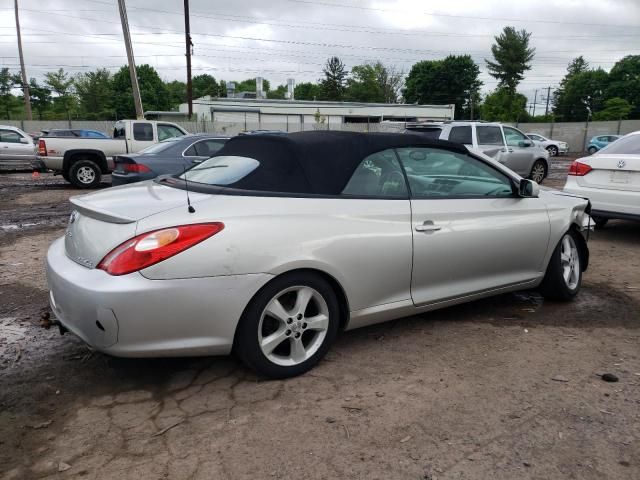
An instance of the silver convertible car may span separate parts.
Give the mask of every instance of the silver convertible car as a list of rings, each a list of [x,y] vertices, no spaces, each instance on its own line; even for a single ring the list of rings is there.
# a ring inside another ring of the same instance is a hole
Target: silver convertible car
[[[52,244],[46,257],[51,306],[61,325],[96,349],[117,356],[137,357],[236,354],[249,366],[265,376],[280,378],[301,374],[314,366],[326,353],[339,332],[505,292],[539,287],[548,299],[570,300],[578,293],[589,254],[583,232],[590,221],[588,200],[544,189],[488,158],[473,155],[462,145],[410,135],[316,131],[277,136],[234,137],[214,156],[185,173],[75,197],[66,235]]]

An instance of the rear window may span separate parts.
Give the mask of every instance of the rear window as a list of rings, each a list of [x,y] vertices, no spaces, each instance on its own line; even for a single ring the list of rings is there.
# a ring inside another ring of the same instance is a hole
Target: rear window
[[[449,141],[457,143],[470,145],[473,143],[472,138],[472,131],[471,126],[459,126],[455,127],[452,127],[449,137]]]
[[[222,156],[210,158],[179,176],[180,179],[186,179],[191,182],[200,183],[209,185],[224,186],[233,184],[241,180],[255,170],[261,163],[252,158],[236,156]]]
[[[630,135],[616,140],[606,147],[600,151],[603,153],[610,154],[640,154],[640,135],[636,134],[634,135]]]
[[[140,151],[139,153],[144,154],[154,154],[162,152],[172,147],[178,141],[183,139],[179,137],[173,137],[158,143],[150,146]]]

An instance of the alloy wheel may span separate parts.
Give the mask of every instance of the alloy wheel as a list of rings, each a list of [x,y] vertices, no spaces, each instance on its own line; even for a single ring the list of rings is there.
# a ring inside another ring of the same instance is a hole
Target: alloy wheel
[[[261,351],[267,359],[277,365],[284,366],[291,366],[301,364],[313,356],[322,345],[326,337],[329,326],[329,309],[326,301],[319,292],[309,286],[292,286],[277,293],[267,304],[262,313],[258,326],[258,341]]]
[[[539,184],[544,180],[545,176],[545,170],[546,170],[544,166],[541,162],[536,162],[536,163],[533,167],[531,174],[531,178],[537,183]]]
[[[548,152],[549,152],[550,156],[557,156],[559,152],[558,153],[558,149],[556,146],[552,145],[547,148]]]
[[[574,290],[577,288],[580,277],[580,259],[576,244],[572,236],[567,234],[563,238],[561,245],[560,259],[561,261],[562,272],[565,283],[569,289]]]
[[[96,174],[94,170],[90,167],[86,166],[83,166],[78,169],[76,173],[76,177],[81,183],[85,184],[89,184],[93,182],[96,178]]]

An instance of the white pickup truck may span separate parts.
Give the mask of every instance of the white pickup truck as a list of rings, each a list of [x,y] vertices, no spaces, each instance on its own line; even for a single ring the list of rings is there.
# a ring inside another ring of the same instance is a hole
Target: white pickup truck
[[[135,153],[147,147],[165,139],[188,134],[182,127],[172,123],[156,121],[136,120],[123,120],[115,123],[113,130],[113,138],[80,138],[58,137],[43,137],[39,139],[36,167],[42,169],[48,169],[62,174],[64,178],[75,186],[81,188],[96,188],[100,183],[102,175],[108,173],[113,169],[115,156],[127,153]]]

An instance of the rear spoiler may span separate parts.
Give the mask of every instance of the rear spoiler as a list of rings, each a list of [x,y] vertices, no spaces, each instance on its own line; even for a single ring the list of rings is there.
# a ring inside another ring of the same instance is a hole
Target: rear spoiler
[[[75,209],[84,215],[95,219],[111,223],[122,224],[135,223],[137,220],[121,215],[115,215],[109,212],[86,205],[79,197],[72,197],[70,200]]]

